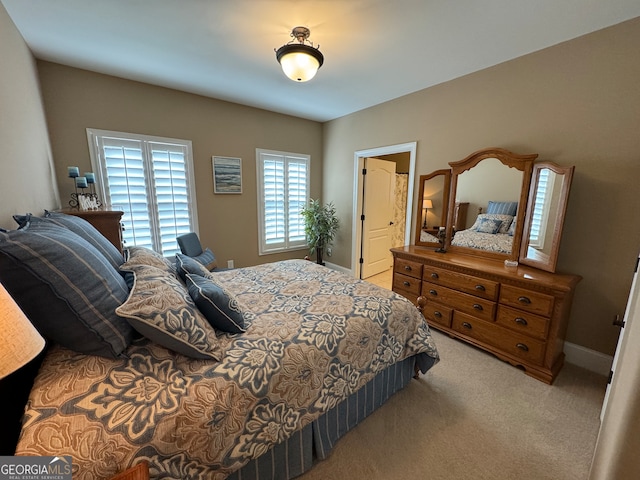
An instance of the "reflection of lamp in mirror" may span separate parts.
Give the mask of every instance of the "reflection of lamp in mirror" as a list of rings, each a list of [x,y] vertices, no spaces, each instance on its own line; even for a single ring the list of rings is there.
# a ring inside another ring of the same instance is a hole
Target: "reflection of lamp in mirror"
[[[427,229],[427,219],[428,209],[432,209],[433,208],[433,204],[431,200],[429,199],[423,199],[423,204],[422,206],[424,214],[424,218],[422,227],[423,229]]]
[[[0,339],[0,378],[6,377],[31,361],[43,350],[45,343],[43,339],[4,287],[0,284],[0,328],[2,332]]]

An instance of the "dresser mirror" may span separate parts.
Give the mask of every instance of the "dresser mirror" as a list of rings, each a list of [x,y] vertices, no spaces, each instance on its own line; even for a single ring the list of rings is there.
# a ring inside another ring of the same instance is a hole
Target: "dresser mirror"
[[[446,228],[445,249],[477,256],[510,260],[517,260],[519,256],[523,228],[533,164],[537,154],[521,155],[499,148],[488,148],[474,153],[461,161],[448,163],[451,167],[451,184]],[[466,222],[462,222],[456,216],[463,204],[466,208]]]
[[[520,253],[520,262],[524,264],[550,272],[555,272],[564,220],[574,168],[574,167],[562,167],[551,162],[542,162],[534,164],[527,211],[524,225],[522,246]]]
[[[416,217],[416,226],[415,245],[425,246],[439,247],[440,243],[438,237],[439,228],[446,225],[449,201],[449,194],[451,178],[451,171],[448,169],[441,169],[433,172],[427,175],[421,175],[419,179],[419,189]]]

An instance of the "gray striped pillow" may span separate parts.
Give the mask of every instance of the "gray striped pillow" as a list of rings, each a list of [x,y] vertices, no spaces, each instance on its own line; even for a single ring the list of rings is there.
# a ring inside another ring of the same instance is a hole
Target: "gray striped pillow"
[[[501,214],[515,216],[517,211],[518,202],[507,202],[489,201],[486,213],[491,214]]]
[[[125,301],[129,292],[123,277],[97,249],[87,241],[67,228],[57,225],[44,223],[31,230],[28,225],[21,229],[0,233],[0,280],[43,336],[50,340],[74,351],[108,357],[118,357],[133,339],[134,331],[126,321],[116,315],[115,309]]]

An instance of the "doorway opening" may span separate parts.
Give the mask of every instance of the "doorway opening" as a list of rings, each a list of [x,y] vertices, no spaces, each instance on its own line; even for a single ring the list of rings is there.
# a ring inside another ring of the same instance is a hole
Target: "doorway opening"
[[[362,278],[363,269],[362,265],[367,260],[363,258],[364,247],[363,243],[366,218],[366,206],[364,200],[366,185],[366,176],[363,171],[367,158],[375,158],[392,161],[399,163],[401,158],[408,156],[408,165],[401,169],[406,175],[406,198],[403,194],[401,199],[405,200],[404,219],[400,220],[404,223],[404,236],[403,241],[405,245],[410,244],[413,195],[417,141],[401,144],[356,151],[354,155],[354,182],[352,248],[352,262],[355,278]]]

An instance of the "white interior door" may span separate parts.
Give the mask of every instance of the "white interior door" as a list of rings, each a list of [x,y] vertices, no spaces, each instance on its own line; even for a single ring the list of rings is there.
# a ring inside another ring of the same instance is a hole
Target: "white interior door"
[[[640,263],[640,255],[636,262],[636,267],[632,281],[631,289],[623,319],[620,325],[621,328],[612,364],[609,381],[607,385],[600,417],[601,421],[603,421],[613,381],[622,352],[625,345],[625,336],[626,328],[634,315],[640,312],[640,285],[638,282],[638,266]]]
[[[366,173],[364,183],[363,210],[364,218],[363,222],[362,269],[361,278],[366,278],[388,270],[392,264],[392,256],[390,252],[391,244],[392,225],[395,190],[395,172],[396,166],[395,162],[381,160],[374,158],[366,158],[365,163]]]

